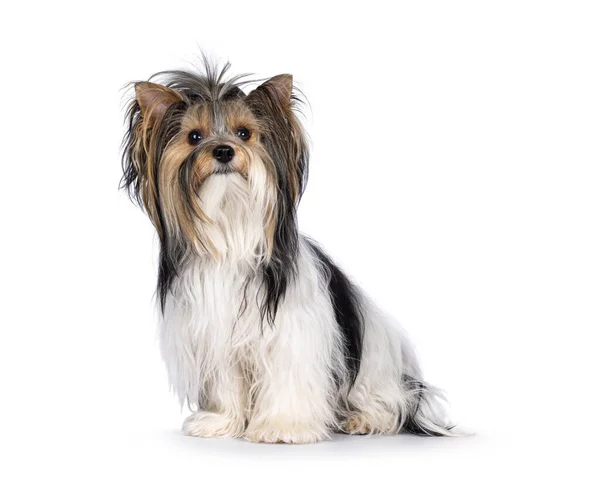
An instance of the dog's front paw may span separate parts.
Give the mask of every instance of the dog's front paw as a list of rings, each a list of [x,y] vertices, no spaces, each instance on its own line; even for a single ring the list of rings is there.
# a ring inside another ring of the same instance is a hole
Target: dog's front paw
[[[243,436],[244,432],[244,420],[228,414],[222,414],[204,411],[198,411],[190,416],[184,421],[183,430],[186,435],[198,437],[227,438],[234,438]]]
[[[257,424],[251,422],[243,437],[251,442],[260,443],[275,443],[306,444],[315,443],[328,438],[330,434],[326,427],[308,424],[285,421],[269,421],[269,422]]]
[[[365,435],[371,433],[372,429],[369,423],[365,418],[357,414],[349,417],[344,420],[341,425],[341,431],[346,434],[355,435]]]
[[[383,410],[381,413],[375,415],[362,412],[356,412],[351,414],[342,421],[340,425],[340,431],[346,434],[355,435],[378,434],[396,434],[398,431],[398,418],[393,414]]]

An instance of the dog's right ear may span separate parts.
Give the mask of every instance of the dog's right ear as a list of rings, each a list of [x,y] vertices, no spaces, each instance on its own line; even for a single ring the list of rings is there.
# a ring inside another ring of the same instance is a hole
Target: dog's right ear
[[[180,94],[174,90],[161,85],[149,82],[139,82],[135,84],[135,93],[136,97],[144,123],[147,128],[152,128],[159,124],[170,106],[183,100]]]
[[[131,198],[145,207],[160,233],[160,226],[157,214],[157,194],[156,179],[154,173],[157,160],[156,141],[159,137],[160,126],[170,108],[176,104],[185,101],[180,93],[170,88],[150,82],[139,82],[134,84],[135,92],[135,99],[130,102],[126,115],[128,127],[123,142],[123,155],[122,159],[123,175],[121,182],[121,187],[127,190]]]

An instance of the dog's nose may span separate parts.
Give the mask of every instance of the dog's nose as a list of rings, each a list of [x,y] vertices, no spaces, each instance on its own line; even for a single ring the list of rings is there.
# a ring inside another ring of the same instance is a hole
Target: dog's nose
[[[232,160],[234,156],[234,150],[231,146],[225,145],[219,145],[213,149],[213,155],[216,160],[222,163],[226,163]]]

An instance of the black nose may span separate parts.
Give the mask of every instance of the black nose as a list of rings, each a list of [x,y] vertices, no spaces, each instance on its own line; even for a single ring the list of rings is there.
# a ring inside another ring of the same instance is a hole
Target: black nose
[[[216,160],[223,163],[226,163],[232,160],[234,156],[234,151],[232,147],[227,145],[219,145],[213,149],[213,155]]]

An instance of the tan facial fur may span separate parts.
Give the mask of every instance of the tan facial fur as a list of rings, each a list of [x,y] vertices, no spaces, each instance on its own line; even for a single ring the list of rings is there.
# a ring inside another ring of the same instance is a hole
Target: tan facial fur
[[[130,173],[128,177],[154,224],[162,242],[168,239],[171,250],[184,248],[219,256],[210,233],[216,226],[200,193],[208,178],[215,176],[220,181],[227,175],[238,175],[248,183],[248,203],[261,212],[264,240],[262,251],[266,258],[270,258],[273,248],[280,208],[294,208],[301,194],[301,165],[298,161],[302,144],[302,133],[291,110],[292,79],[290,75],[280,75],[264,83],[246,97],[237,87],[228,86],[229,90],[205,79],[179,91],[177,82],[171,83],[175,88],[149,82],[140,82],[135,85],[136,101],[130,106],[131,118],[136,119],[129,143],[129,158],[136,174]],[[235,153],[230,162],[221,163],[214,157],[213,152],[217,146],[230,146]],[[278,183],[283,177],[288,184],[283,193]],[[248,130],[250,136],[245,138],[238,134],[241,128]],[[202,139],[190,139],[191,131]],[[285,162],[285,173],[280,169]],[[134,116],[137,107],[140,115]]]

